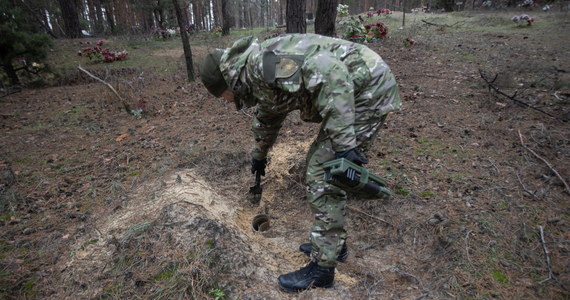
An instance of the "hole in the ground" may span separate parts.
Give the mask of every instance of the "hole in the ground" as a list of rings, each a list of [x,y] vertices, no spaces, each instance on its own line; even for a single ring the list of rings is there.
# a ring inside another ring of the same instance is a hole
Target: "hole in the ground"
[[[270,229],[270,218],[268,215],[264,214],[260,214],[253,217],[252,223],[252,227],[254,231],[259,232],[264,232]]]

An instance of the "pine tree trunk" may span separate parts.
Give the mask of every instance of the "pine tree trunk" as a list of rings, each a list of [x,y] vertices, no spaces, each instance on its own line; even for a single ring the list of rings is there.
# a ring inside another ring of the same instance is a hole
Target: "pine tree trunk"
[[[97,18],[96,12],[93,4],[93,0],[87,0],[87,5],[89,13],[90,25],[90,30],[92,34],[97,34],[98,22],[99,21]]]
[[[79,20],[79,14],[77,9],[77,5],[75,0],[59,0],[60,7],[62,15],[64,22],[66,32],[66,36],[70,38],[78,38],[82,36]]]
[[[95,31],[97,34],[101,34],[104,33],[103,12],[101,5],[101,1],[99,0],[93,0],[93,4],[95,8],[96,18],[97,16],[97,21]]]
[[[8,62],[4,62],[2,66],[3,66],[4,70],[10,79],[10,84],[13,86],[19,86],[20,84],[20,82],[17,74],[11,62],[11,60],[8,60]]]
[[[335,32],[335,25],[337,10],[338,0],[318,0],[318,4],[316,12],[315,27],[315,33],[328,36],[334,36]]]
[[[105,12],[109,29],[110,32],[113,33],[115,32],[115,28],[114,11],[112,3],[108,2],[109,3],[104,4]]]
[[[182,41],[185,57],[188,77],[188,81],[190,82],[194,81],[193,65],[191,47],[190,47],[188,38],[187,33],[184,29],[187,22],[182,10],[179,5],[178,0],[172,0],[175,9],[179,27],[181,28],[180,33]]]
[[[286,19],[286,33],[306,33],[305,4],[305,0],[287,0]]]
[[[149,5],[142,10],[141,15],[142,13],[141,19],[142,17],[142,24],[144,32],[150,32],[152,28],[153,28],[155,23],[154,22],[153,10],[152,9]]]
[[[286,0],[279,0],[279,18],[278,23],[279,25],[283,25],[284,23],[284,17],[283,10],[285,10],[286,2]]]
[[[202,26],[200,12],[198,8],[199,3],[198,2],[197,0],[193,0],[192,3],[192,13],[194,17],[194,23],[197,30],[203,28]]]
[[[229,5],[228,0],[221,0],[222,10],[222,35],[224,36],[229,35],[232,21],[232,17],[229,11]]]

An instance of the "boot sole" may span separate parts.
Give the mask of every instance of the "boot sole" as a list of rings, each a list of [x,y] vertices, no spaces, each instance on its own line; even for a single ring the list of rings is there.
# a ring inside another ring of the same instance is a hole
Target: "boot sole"
[[[294,289],[283,287],[279,282],[279,286],[282,291],[289,293],[297,293],[314,288],[331,288],[334,286],[334,282],[332,282],[323,286],[316,286],[312,284],[307,288],[303,289]]]

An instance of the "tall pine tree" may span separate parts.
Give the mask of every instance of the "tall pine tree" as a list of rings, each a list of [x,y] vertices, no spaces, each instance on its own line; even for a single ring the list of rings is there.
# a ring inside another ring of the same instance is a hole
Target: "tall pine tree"
[[[329,36],[333,36],[335,33],[335,23],[337,10],[338,0],[319,0],[317,6],[315,24],[315,33],[324,35]]]
[[[305,16],[306,0],[287,0],[286,17],[286,33],[306,33],[306,21]]]
[[[66,36],[70,38],[78,38],[82,36],[76,0],[59,0],[62,17],[63,18],[66,32]]]
[[[11,1],[7,0],[0,0],[0,60],[3,69],[10,80],[11,85],[19,85],[20,81],[17,72],[22,69],[28,70],[28,64],[32,62],[40,62],[46,57],[47,49],[51,44],[51,39],[47,34],[33,32],[33,28],[26,18],[24,13],[20,8],[13,5]]]

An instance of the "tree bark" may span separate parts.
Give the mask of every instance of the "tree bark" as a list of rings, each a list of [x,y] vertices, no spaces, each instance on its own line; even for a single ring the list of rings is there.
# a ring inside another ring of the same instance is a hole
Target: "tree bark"
[[[229,11],[229,5],[228,0],[221,0],[222,12],[222,35],[224,36],[229,35],[230,31],[230,28],[232,24],[232,17]]]
[[[20,84],[20,82],[17,74],[11,62],[11,60],[6,61],[2,65],[6,73],[10,79],[10,84],[13,86],[19,86]]]
[[[109,3],[104,4],[106,17],[107,17],[107,22],[109,27],[109,31],[112,33],[115,32],[115,28],[114,11],[113,6],[111,2],[107,2]]]
[[[96,25],[95,31],[97,34],[101,34],[104,33],[103,12],[101,4],[101,0],[93,0],[93,3],[95,10],[97,20]]]
[[[82,36],[79,19],[79,14],[77,8],[77,4],[75,0],[59,0],[60,7],[62,15],[64,22],[66,32],[66,36],[70,38],[78,38]]]
[[[317,6],[315,24],[315,33],[328,36],[335,36],[335,24],[337,11],[336,9],[338,5],[338,0],[319,0]]]
[[[89,14],[90,24],[90,31],[92,34],[96,34],[97,33],[96,30],[98,21],[93,3],[93,0],[87,0],[88,16]]]
[[[279,22],[278,20],[279,25],[282,25],[286,22],[283,22],[283,10],[285,7],[285,0],[279,0]]]
[[[286,33],[306,33],[305,4],[305,0],[287,0],[286,19]]]
[[[179,28],[180,26],[180,33],[182,41],[185,56],[188,78],[189,83],[195,80],[194,79],[193,65],[191,47],[190,47],[188,38],[187,33],[184,29],[187,22],[184,15],[182,10],[177,0],[172,0],[176,12]]]
[[[194,23],[196,27],[196,29],[204,29],[201,16],[201,10],[199,7],[200,4],[198,0],[193,0],[192,5],[193,3],[192,7],[194,18]]]

